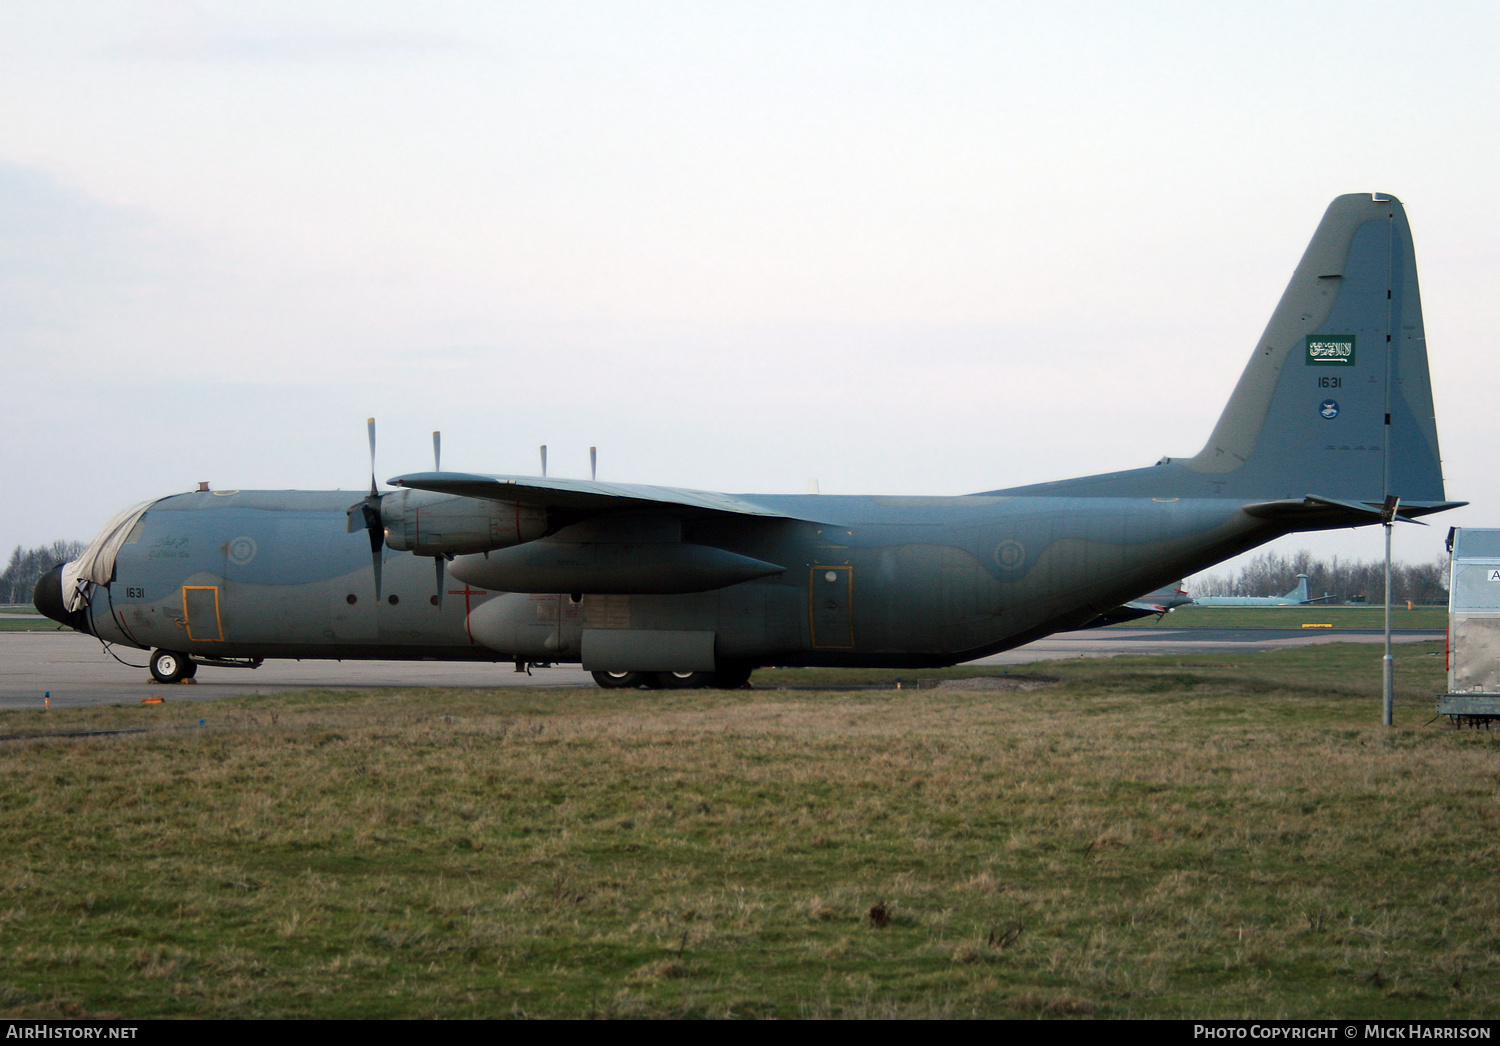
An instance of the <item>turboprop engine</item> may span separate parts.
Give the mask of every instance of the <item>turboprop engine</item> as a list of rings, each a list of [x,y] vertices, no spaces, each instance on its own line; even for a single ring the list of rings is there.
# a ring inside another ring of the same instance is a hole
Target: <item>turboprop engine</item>
[[[548,523],[546,510],[535,506],[450,495],[420,490],[403,489],[381,495],[379,511],[386,544],[392,549],[427,556],[449,556],[490,551],[532,541],[545,535]]]

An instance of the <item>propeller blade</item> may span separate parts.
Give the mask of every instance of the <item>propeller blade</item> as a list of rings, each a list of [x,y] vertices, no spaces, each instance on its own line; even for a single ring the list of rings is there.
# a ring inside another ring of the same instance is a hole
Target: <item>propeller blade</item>
[[[376,597],[377,601],[382,597],[382,570],[384,535],[384,529],[380,511],[380,496],[372,495],[356,506],[362,512],[364,527],[368,533],[371,552]],[[352,527],[353,508],[351,508],[351,531]]]
[[[444,600],[445,578],[445,557],[440,554],[434,557],[436,606],[438,610],[442,610]],[[434,471],[441,472],[441,432],[435,430],[432,434],[434,461]]]
[[[375,496],[379,493],[375,475],[376,435],[376,420],[371,416],[367,421],[371,468],[371,496]]]
[[[378,489],[375,470],[376,436],[376,420],[372,417],[367,420],[370,455],[371,479],[370,492],[362,501],[348,508],[348,532],[352,533],[357,529],[355,513],[360,512],[360,523],[368,533],[371,551],[376,601],[382,596],[382,567],[384,539],[384,528],[381,516],[381,495]]]
[[[382,574],[383,530],[379,525],[379,517],[377,508],[375,524],[370,527],[370,540],[376,599],[378,604],[382,594]]]
[[[591,480],[597,480],[597,447],[590,446],[590,453]]]

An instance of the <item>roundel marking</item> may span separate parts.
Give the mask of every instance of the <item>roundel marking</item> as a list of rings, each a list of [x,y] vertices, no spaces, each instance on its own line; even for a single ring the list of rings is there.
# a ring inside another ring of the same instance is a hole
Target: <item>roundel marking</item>
[[[258,552],[256,542],[248,536],[241,536],[233,539],[229,542],[227,550],[227,558],[234,564],[243,566],[252,561]]]
[[[1008,539],[999,543],[994,552],[994,559],[999,566],[1007,570],[1013,570],[1021,566],[1025,558],[1026,550],[1020,542],[1013,539]]]
[[[1334,400],[1330,399],[1326,399],[1319,405],[1319,412],[1322,417],[1330,420],[1337,417],[1340,411],[1339,404]]]

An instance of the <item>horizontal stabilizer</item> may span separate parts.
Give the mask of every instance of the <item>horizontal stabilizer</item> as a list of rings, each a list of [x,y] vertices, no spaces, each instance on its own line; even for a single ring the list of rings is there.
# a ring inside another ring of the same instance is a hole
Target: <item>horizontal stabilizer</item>
[[[638,484],[627,484],[557,478],[470,474],[450,472],[431,472],[402,475],[389,480],[390,485],[502,502],[592,512],[614,512],[669,508],[707,515],[731,515],[816,521],[775,510],[736,495]]]
[[[1357,526],[1382,522],[1382,505],[1349,501],[1313,495],[1302,498],[1278,500],[1253,503],[1242,506],[1243,512],[1254,517],[1284,523],[1295,529],[1324,529],[1348,526]],[[1402,522],[1421,522],[1413,517],[1463,506],[1467,502],[1403,502],[1399,513],[1393,518]]]

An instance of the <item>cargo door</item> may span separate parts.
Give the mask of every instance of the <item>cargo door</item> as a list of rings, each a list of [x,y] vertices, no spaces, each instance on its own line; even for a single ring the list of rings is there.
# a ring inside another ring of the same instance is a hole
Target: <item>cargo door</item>
[[[855,647],[852,619],[852,566],[815,565],[810,569],[809,590],[809,606],[811,633],[811,644],[814,649],[851,650]]]

